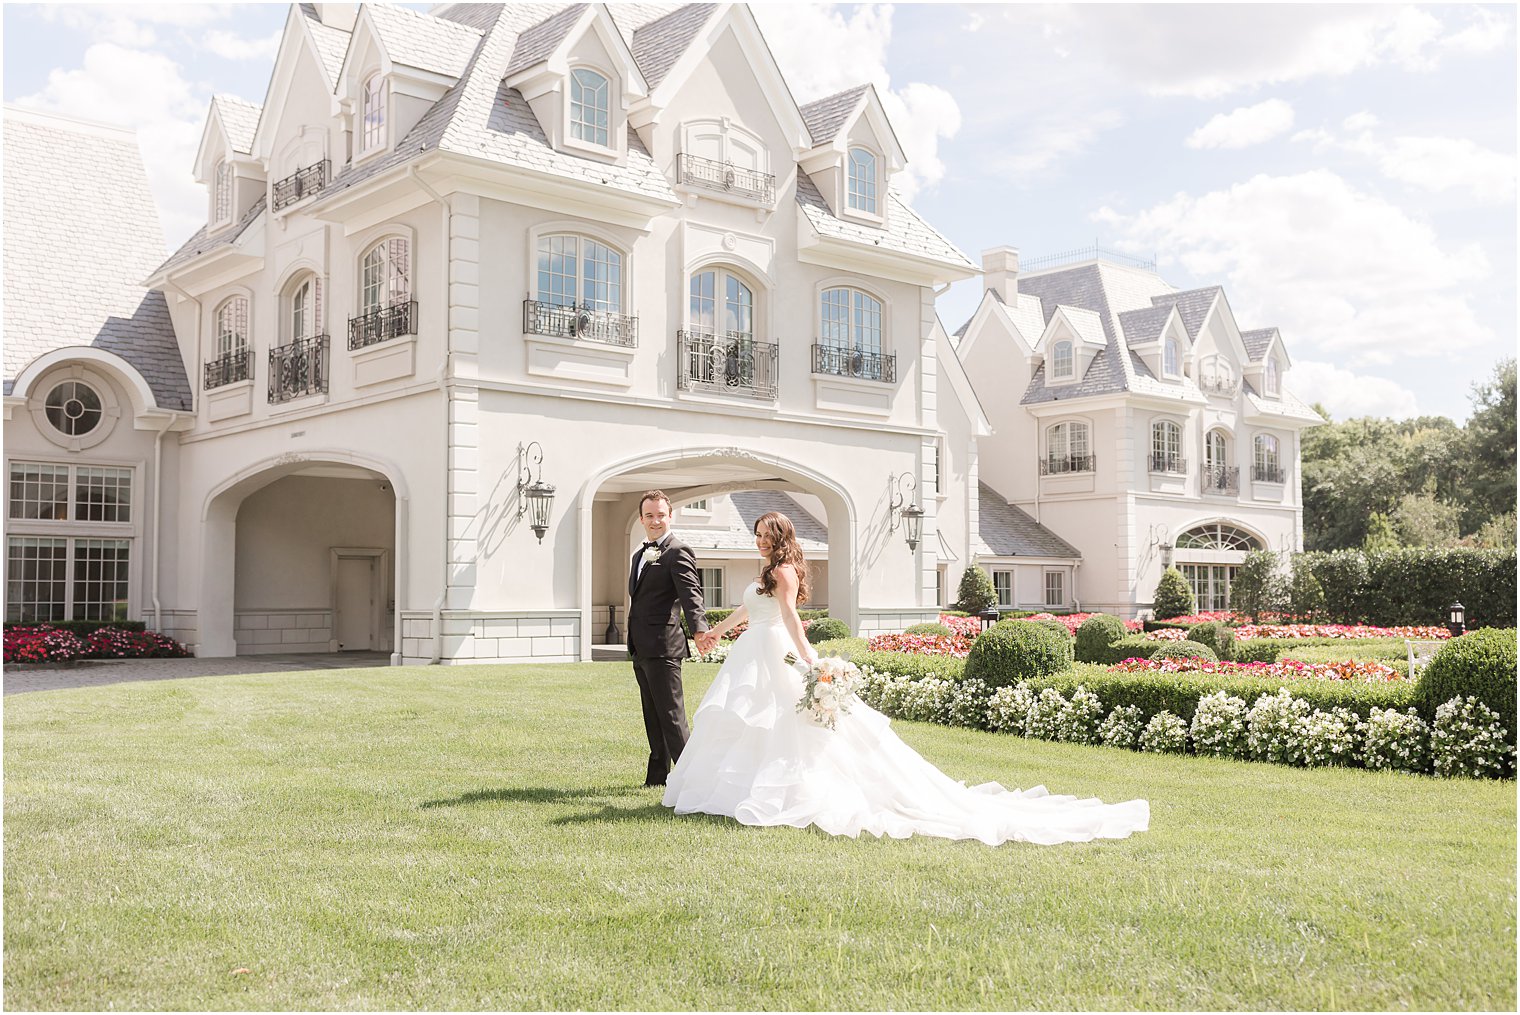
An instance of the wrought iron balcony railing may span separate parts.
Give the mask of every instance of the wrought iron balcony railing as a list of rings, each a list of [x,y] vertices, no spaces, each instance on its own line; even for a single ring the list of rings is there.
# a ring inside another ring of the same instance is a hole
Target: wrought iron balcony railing
[[[1285,470],[1279,465],[1258,465],[1253,465],[1252,472],[1253,481],[1275,483],[1281,484],[1285,482]]]
[[[320,191],[330,180],[330,162],[325,160],[302,169],[275,183],[272,190],[271,210],[278,211]]]
[[[559,305],[533,300],[524,300],[524,333],[580,339],[631,348],[637,346],[637,317],[571,305]]]
[[[221,355],[205,363],[204,368],[204,389],[209,390],[252,378],[253,351],[245,347]]]
[[[1057,475],[1075,473],[1087,473],[1095,471],[1095,454],[1049,457],[1039,460],[1039,471],[1041,475]]]
[[[1156,453],[1152,452],[1149,459],[1150,471],[1154,473],[1166,473],[1185,474],[1187,470],[1187,464],[1186,459],[1179,455],[1167,453]]]
[[[779,345],[756,341],[748,334],[732,332],[721,334],[680,331],[678,335],[678,370],[677,387],[682,390],[740,394],[759,399],[774,400],[778,391]]]
[[[1206,375],[1198,380],[1198,386],[1205,393],[1229,398],[1233,398],[1240,390],[1240,379],[1224,378],[1210,375]]]
[[[812,346],[812,371],[816,373],[866,379],[888,383],[896,383],[895,356],[834,345],[816,344]]]
[[[394,338],[416,333],[416,301],[406,300],[381,307],[349,320],[348,346],[350,350],[356,350]]]
[[[329,335],[320,335],[299,340],[271,349],[269,355],[269,374],[268,401],[274,403],[328,390],[328,361]]]
[[[682,153],[677,156],[678,179],[680,183],[720,193],[736,195],[766,204],[774,203],[775,175],[738,167],[732,164],[698,157]]]
[[[1239,467],[1230,467],[1205,465],[1200,475],[1201,492],[1207,494],[1224,494],[1233,495],[1239,493]]]

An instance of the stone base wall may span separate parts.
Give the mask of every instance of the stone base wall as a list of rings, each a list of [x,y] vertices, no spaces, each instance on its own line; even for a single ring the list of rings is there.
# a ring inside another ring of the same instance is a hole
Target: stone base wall
[[[439,662],[443,664],[462,664],[504,662],[563,662],[580,661],[581,621],[579,612],[570,610],[500,612],[444,611],[442,615],[442,642]],[[431,660],[433,649],[433,615],[426,612],[405,612],[402,616],[402,638],[401,661],[403,665],[427,665]]]
[[[859,629],[856,633],[860,638],[885,633],[900,633],[907,628],[916,624],[937,621],[941,610],[937,607],[886,609],[861,609]]]
[[[327,609],[294,609],[290,610],[244,610],[235,612],[234,637],[239,655],[328,652],[332,650],[332,611]],[[384,647],[383,643],[375,646],[377,650]]]

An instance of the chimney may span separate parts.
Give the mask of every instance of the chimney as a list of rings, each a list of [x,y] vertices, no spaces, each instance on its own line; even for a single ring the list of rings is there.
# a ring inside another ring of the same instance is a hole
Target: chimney
[[[982,268],[985,288],[992,290],[1008,305],[1016,305],[1018,290],[1019,256],[1017,249],[1009,246],[999,246],[983,251],[982,256]]]
[[[315,6],[321,23],[325,26],[351,33],[355,25],[357,14],[357,3],[316,3]]]

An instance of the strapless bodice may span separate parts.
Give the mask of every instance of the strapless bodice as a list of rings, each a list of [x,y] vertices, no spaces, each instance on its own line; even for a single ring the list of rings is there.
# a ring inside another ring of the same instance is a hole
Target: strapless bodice
[[[778,601],[772,596],[765,595],[760,592],[760,584],[758,580],[751,583],[743,594],[742,601],[748,613],[748,625],[752,627],[758,626],[777,625],[781,624],[781,613]]]

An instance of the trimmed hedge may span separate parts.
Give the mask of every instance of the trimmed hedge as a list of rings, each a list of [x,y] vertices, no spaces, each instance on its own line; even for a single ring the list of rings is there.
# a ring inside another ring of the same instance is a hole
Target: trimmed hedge
[[[1295,567],[1308,567],[1323,591],[1328,618],[1338,622],[1375,624],[1384,626],[1441,624],[1453,599],[1463,602],[1470,626],[1513,627],[1516,623],[1516,551],[1425,547],[1368,553],[1358,550],[1301,553],[1295,557]]]
[[[1002,621],[975,639],[964,668],[965,679],[979,679],[991,689],[1013,685],[1021,680],[1061,671],[1073,664],[1072,641],[1064,635],[1059,636],[1042,626],[1021,621]]]
[[[853,637],[828,640],[812,644],[819,657],[828,656],[834,656],[848,660],[853,660],[858,656],[868,652],[868,639]]]
[[[1218,662],[1218,655],[1207,645],[1189,640],[1181,641],[1166,641],[1160,643],[1160,648],[1153,652],[1150,658],[1154,660],[1163,659],[1179,659],[1200,658],[1212,662]]]
[[[851,633],[847,625],[841,620],[826,617],[813,622],[807,629],[806,634],[808,641],[812,644],[850,637]]]
[[[1406,658],[1407,649],[1402,638],[1363,639],[1316,638],[1257,638],[1235,642],[1233,662],[1275,662],[1285,658],[1304,658],[1293,653],[1305,648],[1322,646],[1343,648],[1346,654],[1336,658]],[[1364,654],[1377,646],[1380,654],[1376,656]],[[1393,653],[1386,656],[1382,652]]]
[[[1188,628],[1187,640],[1208,646],[1219,660],[1232,660],[1236,639],[1233,630],[1225,624],[1216,621],[1197,624]]]
[[[1506,741],[1513,749],[1515,742],[1517,644],[1515,630],[1484,629],[1468,633],[1445,644],[1420,674],[1417,683],[1417,694],[1423,714],[1432,718],[1438,706],[1453,697],[1472,695],[1497,712],[1506,732]]]
[[[40,627],[46,626],[69,631],[83,639],[98,630],[109,628],[135,632],[143,632],[147,630],[145,621],[68,620],[54,621],[22,622],[6,622],[3,626],[5,630]]]
[[[1153,596],[1153,612],[1156,620],[1165,620],[1194,613],[1196,606],[1194,593],[1191,586],[1180,570],[1175,567],[1168,567],[1163,572]]]
[[[1030,620],[1023,621],[1046,629],[1057,635],[1064,641],[1069,642],[1073,641],[1073,635],[1069,628],[1059,620],[1048,619]]]
[[[903,633],[911,635],[933,635],[943,637],[953,637],[954,633],[948,626],[935,622],[927,622],[913,625],[905,629]]]
[[[1076,661],[1097,663],[1109,661],[1109,647],[1126,636],[1128,632],[1122,620],[1115,616],[1104,614],[1095,614],[1084,621],[1078,628],[1075,634],[1074,656]]]
[[[947,655],[927,655],[915,653],[875,651],[866,650],[853,653],[849,658],[858,666],[917,680],[932,676],[958,683],[965,677],[967,660]]]
[[[704,611],[708,626],[716,626],[724,621],[734,612],[736,608],[711,608]],[[828,610],[798,610],[799,619],[806,621],[821,619],[829,617]]]

